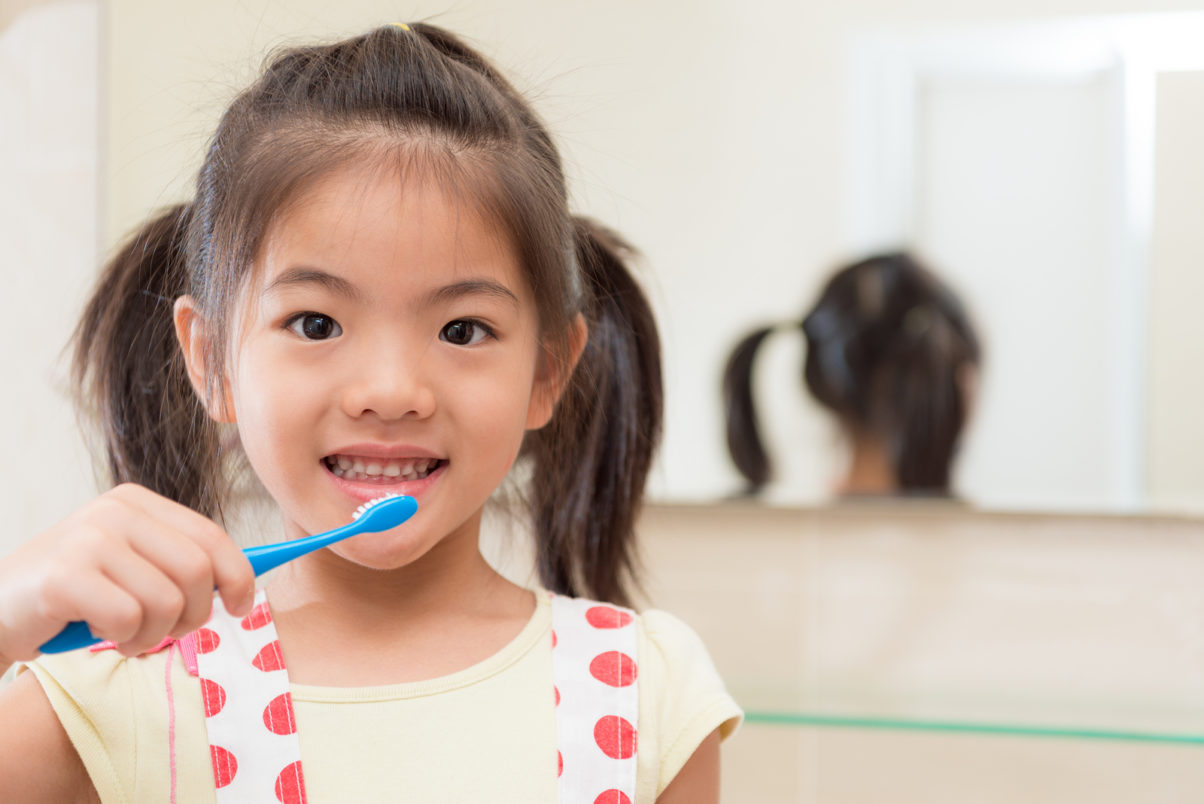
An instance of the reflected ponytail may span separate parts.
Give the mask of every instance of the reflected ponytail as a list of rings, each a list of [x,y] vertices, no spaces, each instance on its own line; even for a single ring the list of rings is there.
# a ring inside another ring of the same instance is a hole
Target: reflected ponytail
[[[775,331],[775,327],[762,327],[744,337],[733,349],[723,372],[723,395],[725,414],[725,434],[729,454],[741,475],[749,482],[745,494],[754,495],[771,479],[771,462],[764,446],[752,390],[753,370],[757,353],[767,337]]]
[[[548,426],[529,434],[525,448],[533,463],[528,495],[537,544],[537,564],[541,581],[549,590],[629,605],[629,582],[638,578],[634,531],[651,462],[661,434],[663,398],[659,339],[651,307],[626,266],[634,252],[618,235],[580,216],[573,220],[575,252],[586,286],[583,314],[589,329],[587,344]]]

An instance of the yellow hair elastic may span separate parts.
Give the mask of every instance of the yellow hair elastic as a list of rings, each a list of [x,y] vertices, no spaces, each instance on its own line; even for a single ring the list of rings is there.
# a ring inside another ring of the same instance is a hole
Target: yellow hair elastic
[[[390,24],[400,28],[405,31],[411,31],[410,27],[406,24],[402,23],[392,23]]]

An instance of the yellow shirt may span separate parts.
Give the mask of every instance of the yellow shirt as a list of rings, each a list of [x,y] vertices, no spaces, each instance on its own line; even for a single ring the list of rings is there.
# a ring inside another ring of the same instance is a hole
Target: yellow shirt
[[[552,703],[551,608],[546,595],[538,594],[536,611],[521,632],[497,654],[458,673],[426,681],[369,688],[290,686],[310,804],[354,802],[555,802],[558,796],[555,769],[556,725]],[[129,660],[107,649],[41,657],[31,666],[83,761],[104,803],[169,801],[170,773],[167,650]],[[740,722],[740,710],[725,690],[704,646],[691,628],[665,612],[650,610],[637,617],[640,714],[636,804],[652,804],[707,735],[717,727],[727,737]],[[213,804],[215,797],[199,684],[185,669],[178,651],[173,652],[169,672],[174,695],[177,802]]]

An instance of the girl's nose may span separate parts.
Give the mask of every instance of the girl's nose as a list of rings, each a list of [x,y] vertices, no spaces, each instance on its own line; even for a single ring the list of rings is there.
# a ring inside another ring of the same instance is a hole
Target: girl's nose
[[[374,416],[384,421],[394,421],[407,418],[424,419],[432,415],[435,409],[435,395],[423,372],[421,359],[408,360],[398,355],[388,356],[382,348],[371,360],[359,361],[361,366],[347,383],[342,399],[344,413],[354,418]]]

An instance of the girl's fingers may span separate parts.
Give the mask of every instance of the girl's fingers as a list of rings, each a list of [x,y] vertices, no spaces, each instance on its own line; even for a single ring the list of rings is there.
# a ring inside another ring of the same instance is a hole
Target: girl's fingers
[[[57,595],[54,606],[59,615],[55,619],[59,621],[86,620],[92,633],[99,638],[120,643],[133,638],[141,627],[143,618],[141,604],[128,591],[100,572],[85,572],[74,575],[69,585],[63,586]],[[46,640],[40,639],[38,644]]]
[[[113,493],[121,500],[141,510],[148,516],[184,536],[197,546],[207,555],[211,569],[210,589],[217,588],[228,611],[237,616],[247,614],[252,607],[255,591],[254,575],[249,562],[226,532],[210,519],[188,508],[137,485],[125,484],[114,489]]]
[[[117,643],[118,649],[126,655],[135,655],[153,647],[174,630],[185,610],[186,600],[184,593],[161,569],[134,551],[122,551],[103,558],[101,569],[105,577],[136,602],[136,614],[132,617],[126,612],[116,623],[113,635],[102,634]]]
[[[130,544],[137,554],[148,561],[167,577],[183,595],[184,605],[177,622],[173,624],[170,635],[181,636],[201,626],[209,617],[212,609],[214,580],[213,565],[209,555],[192,540],[154,521],[146,520],[129,532]]]

